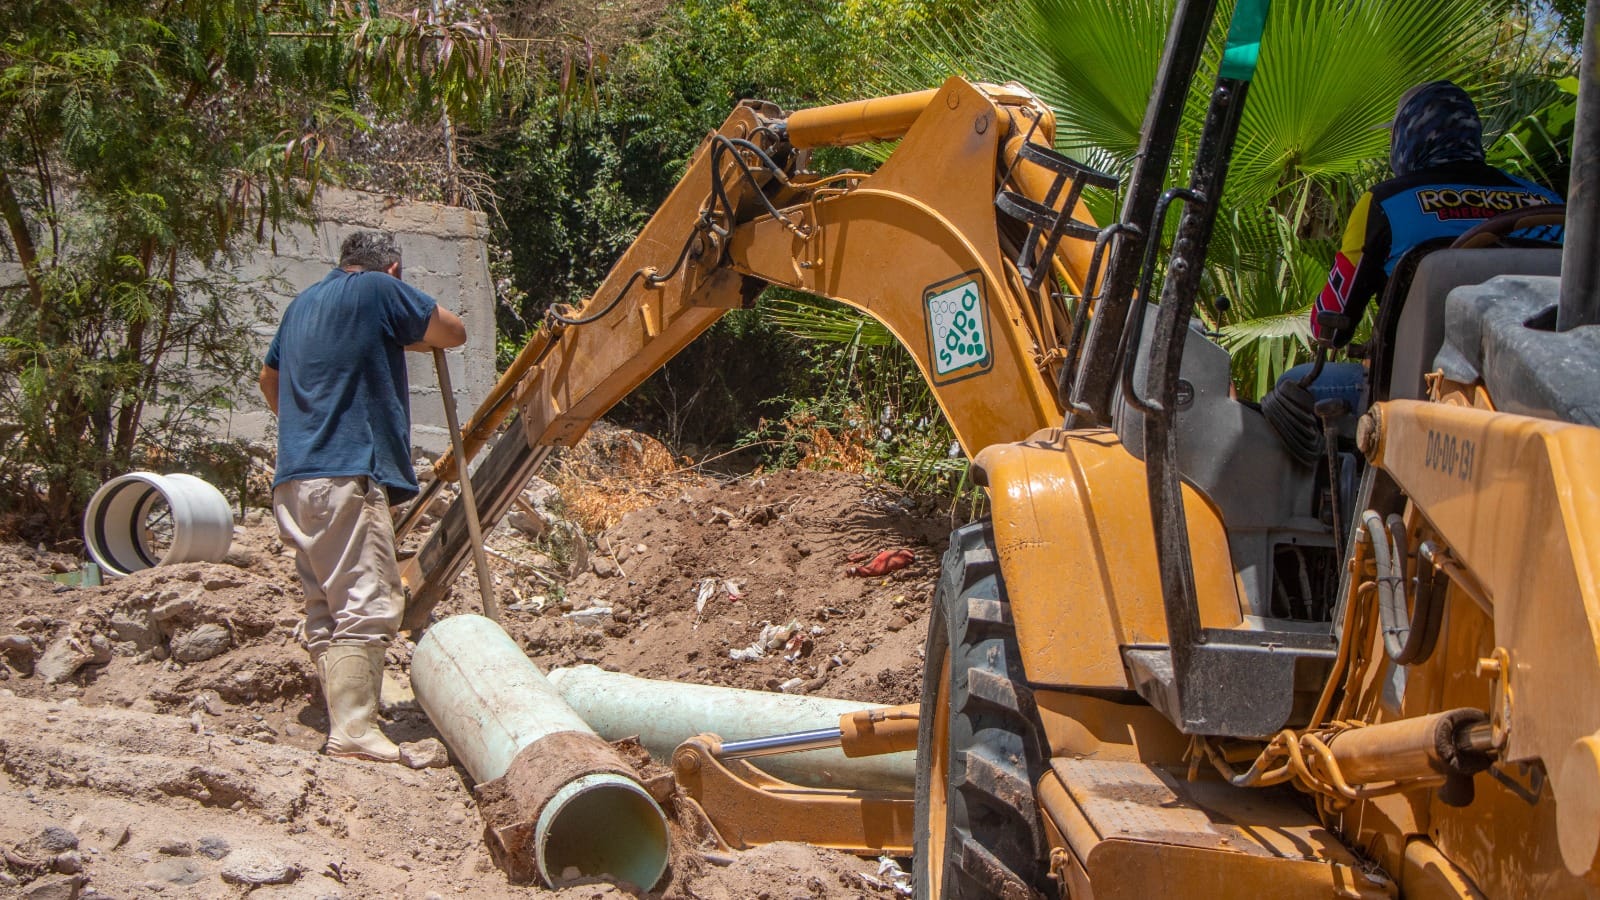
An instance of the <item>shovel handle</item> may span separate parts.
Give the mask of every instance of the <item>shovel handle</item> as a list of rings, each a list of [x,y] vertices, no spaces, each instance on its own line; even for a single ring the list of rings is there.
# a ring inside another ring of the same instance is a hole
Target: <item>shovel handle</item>
[[[494,597],[492,578],[488,566],[479,516],[469,473],[462,469],[459,479],[461,498],[464,504],[477,577],[479,583],[484,616],[497,623],[500,619],[498,604]],[[453,390],[450,379],[445,351],[434,347],[433,354],[455,460],[465,460],[462,435],[459,427]]]

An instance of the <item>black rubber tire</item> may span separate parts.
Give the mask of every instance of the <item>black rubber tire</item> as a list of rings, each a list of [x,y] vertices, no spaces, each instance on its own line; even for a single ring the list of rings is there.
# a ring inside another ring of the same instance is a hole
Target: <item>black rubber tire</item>
[[[914,883],[918,900],[1018,900],[1041,897],[1048,882],[1048,848],[1033,790],[1046,762],[1032,695],[1024,680],[1022,662],[987,520],[953,532],[934,600],[927,641],[919,738],[919,766],[915,813]],[[935,790],[944,792],[946,811],[942,859],[930,859],[930,800]],[[933,784],[935,736],[940,715],[948,721],[947,776],[944,784]],[[947,709],[937,709],[946,656],[950,659]],[[941,866],[937,889],[929,876],[933,866]]]

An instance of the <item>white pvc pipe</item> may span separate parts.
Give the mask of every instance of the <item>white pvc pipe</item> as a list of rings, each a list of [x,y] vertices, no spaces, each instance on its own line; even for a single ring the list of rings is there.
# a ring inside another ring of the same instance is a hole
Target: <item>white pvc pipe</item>
[[[86,509],[83,524],[85,544],[90,555],[108,575],[121,576],[152,567],[183,562],[220,562],[232,547],[233,519],[228,500],[217,488],[192,475],[133,472],[108,481],[93,495]],[[172,543],[163,553],[150,545],[146,522],[159,501],[165,501],[171,515]]]
[[[608,751],[602,739],[574,712],[504,630],[485,617],[459,614],[432,625],[418,644],[411,665],[411,683],[417,699],[458,760],[479,784],[504,776],[522,750],[548,736],[563,732],[580,732]],[[656,803],[638,783],[613,772],[590,772],[562,785],[537,811],[534,835],[534,856],[539,874],[552,887],[575,877],[618,877],[649,890],[665,871],[669,857],[666,818]]]
[[[673,749],[693,735],[712,732],[725,742],[837,727],[841,716],[882,705],[805,695],[794,695],[644,679],[586,665],[552,670],[547,678],[570,707],[607,741],[636,736],[655,759],[669,764]],[[754,758],[748,761],[776,777],[801,785],[902,790],[915,784],[915,751],[854,758],[845,757],[837,748]]]
[[[574,711],[504,630],[486,618],[474,615],[456,615],[431,625],[413,653],[410,676],[415,696],[456,757],[479,784],[503,776],[518,752],[533,742],[556,732],[574,731],[595,734],[594,730]]]
[[[551,885],[559,884],[572,869],[584,876],[613,875],[649,889],[664,873],[668,860],[667,829],[665,818],[656,802],[640,785],[611,773],[596,773],[580,777],[562,787],[543,808],[535,825],[537,867]]]

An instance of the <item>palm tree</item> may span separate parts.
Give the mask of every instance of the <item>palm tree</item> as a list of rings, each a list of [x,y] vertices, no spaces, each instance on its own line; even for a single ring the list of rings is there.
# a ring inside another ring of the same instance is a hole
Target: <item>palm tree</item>
[[[1495,0],[1278,0],[1269,18],[1257,74],[1247,103],[1208,268],[1213,295],[1230,298],[1206,312],[1234,355],[1236,376],[1246,394],[1259,394],[1308,347],[1308,310],[1324,279],[1346,216],[1364,186],[1383,177],[1389,135],[1379,127],[1391,117],[1396,98],[1414,83],[1437,78],[1453,79],[1481,98],[1491,99],[1503,65],[1510,2]],[[1057,148],[1099,169],[1127,172],[1138,147],[1140,123],[1174,5],[1173,0],[1016,0],[994,6],[972,33],[926,32],[880,70],[879,92],[921,89],[953,71],[987,81],[1016,80],[1030,87],[1058,112]],[[1174,166],[1174,180],[1188,169],[1227,16],[1220,16],[1214,43],[1191,99]],[[1094,200],[1101,221],[1113,220],[1115,197]]]
[[[1287,368],[1309,355],[1309,308],[1326,277],[1343,225],[1360,192],[1387,173],[1388,132],[1382,129],[1403,90],[1425,80],[1449,77],[1478,97],[1492,132],[1509,135],[1497,160],[1536,178],[1559,153],[1561,127],[1570,136],[1572,104],[1550,78],[1564,67],[1528,36],[1526,5],[1518,0],[1279,0],[1270,14],[1259,66],[1239,134],[1228,188],[1208,259],[1209,296],[1229,299],[1202,309],[1232,355],[1241,394],[1261,397]],[[974,3],[970,19],[959,29],[929,24],[893,44],[901,52],[865,70],[861,93],[880,95],[936,86],[952,73],[989,82],[1020,81],[1057,111],[1057,148],[1096,169],[1130,173],[1145,111],[1175,0],[1004,0],[993,4]],[[835,368],[848,383],[862,361],[915,376],[910,367],[892,365],[905,353],[879,324],[845,307],[801,294],[764,300],[764,313],[793,334],[840,347]],[[1186,178],[1229,15],[1221,15],[1211,51],[1195,84],[1169,182]],[[1116,196],[1086,197],[1100,222],[1116,221]],[[933,408],[919,379],[902,385],[909,406]],[[851,385],[864,407],[872,404],[866,385]],[[921,463],[948,463],[927,453]]]

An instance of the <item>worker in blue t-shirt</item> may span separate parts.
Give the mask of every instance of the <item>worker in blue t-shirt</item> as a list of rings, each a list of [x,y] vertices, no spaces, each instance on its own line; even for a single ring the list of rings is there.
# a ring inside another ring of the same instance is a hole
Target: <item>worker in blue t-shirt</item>
[[[1494,216],[1517,209],[1563,202],[1555,192],[1487,165],[1482,144],[1482,122],[1467,92],[1444,80],[1416,85],[1401,96],[1391,127],[1390,162],[1394,177],[1375,185],[1360,197],[1348,222],[1330,274],[1312,309],[1311,328],[1314,341],[1334,347],[1346,345],[1356,332],[1368,302],[1383,291],[1399,260],[1410,250],[1427,241],[1458,236]],[[1321,454],[1321,425],[1313,410],[1317,399],[1343,399],[1358,413],[1365,389],[1366,370],[1361,363],[1327,363],[1314,383],[1301,387],[1313,366],[1309,363],[1290,368],[1261,402],[1264,415],[1296,457],[1309,464]],[[1559,245],[1563,231],[1558,225],[1511,233],[1514,239]]]
[[[404,352],[460,346],[467,338],[462,320],[401,279],[401,253],[392,235],[364,230],[344,240],[338,267],[291,301],[267,352],[258,383],[279,424],[273,507],[284,544],[293,548],[305,595],[305,642],[322,684],[330,719],[327,754],[387,761],[398,760],[398,748],[382,734],[375,722],[385,649],[401,622],[403,603],[389,504],[414,496],[418,490],[410,453],[409,391]]]

